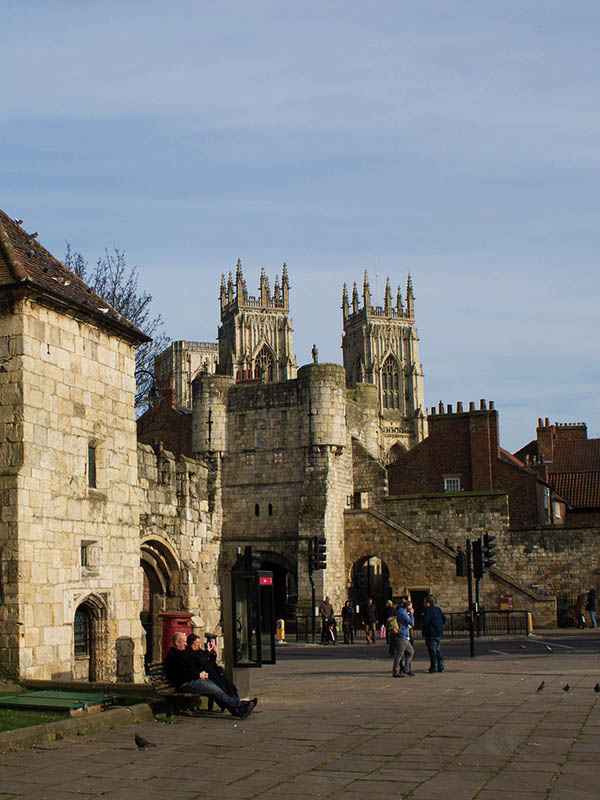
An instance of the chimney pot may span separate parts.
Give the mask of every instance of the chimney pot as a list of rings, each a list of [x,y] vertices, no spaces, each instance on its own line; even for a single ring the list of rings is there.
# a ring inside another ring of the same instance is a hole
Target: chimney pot
[[[474,411],[475,409],[475,405],[473,401],[470,401],[469,404],[469,411]]]
[[[462,413],[463,411],[463,403],[460,401],[458,401],[457,404],[457,413]]]
[[[480,410],[486,410],[486,403],[485,399],[480,399]]]
[[[549,427],[549,418],[545,418],[545,426],[548,427]]]
[[[495,406],[493,399],[492,401],[489,401],[489,408],[490,410],[494,410]]]
[[[447,414],[451,414],[453,413],[453,409],[452,404],[448,404],[447,407]]]

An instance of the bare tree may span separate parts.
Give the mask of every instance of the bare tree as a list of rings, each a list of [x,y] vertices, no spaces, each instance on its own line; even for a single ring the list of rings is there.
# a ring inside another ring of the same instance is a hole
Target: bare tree
[[[90,269],[83,256],[67,243],[64,264],[70,269],[117,311],[148,336],[152,338],[150,342],[139,345],[136,351],[136,393],[135,404],[140,414],[147,406],[151,392],[155,389],[154,374],[154,357],[164,350],[171,340],[162,330],[164,324],[160,315],[153,316],[151,306],[152,296],[138,286],[138,266],[127,266],[124,252],[116,248],[112,251],[105,249],[104,256],[99,258],[94,268]]]

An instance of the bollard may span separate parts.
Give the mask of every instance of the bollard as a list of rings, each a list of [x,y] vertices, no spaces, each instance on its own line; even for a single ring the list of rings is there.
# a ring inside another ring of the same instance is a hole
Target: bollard
[[[276,621],[276,640],[279,642],[285,642],[285,622],[282,618]]]

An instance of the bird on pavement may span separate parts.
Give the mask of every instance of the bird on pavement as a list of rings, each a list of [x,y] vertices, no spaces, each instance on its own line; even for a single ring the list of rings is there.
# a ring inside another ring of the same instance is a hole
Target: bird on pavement
[[[565,692],[569,692],[571,689],[570,685],[568,683],[563,687],[563,691]]]
[[[540,692],[544,691],[545,685],[545,681],[542,681],[539,686],[538,686],[536,691],[539,692]]]
[[[147,749],[151,747],[156,747],[156,744],[150,742],[137,734],[134,735],[135,743],[139,750],[143,750]]]
[[[600,693],[600,683],[596,683],[594,687],[594,690],[596,693]]]

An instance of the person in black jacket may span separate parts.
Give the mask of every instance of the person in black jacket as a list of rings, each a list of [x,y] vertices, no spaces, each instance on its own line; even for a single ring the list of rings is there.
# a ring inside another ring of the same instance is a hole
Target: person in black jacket
[[[440,673],[445,671],[444,659],[440,648],[446,617],[440,608],[436,606],[433,597],[427,597],[425,603],[425,610],[422,620],[422,631],[430,659],[429,673]]]
[[[597,628],[596,613],[597,593],[595,587],[592,587],[589,591],[587,597],[586,609],[590,617],[590,620],[593,628]]]
[[[173,635],[173,645],[168,652],[165,661],[165,671],[167,676],[175,685],[179,691],[196,694],[212,698],[220,707],[228,709],[232,716],[245,719],[252,713],[257,702],[257,697],[249,701],[241,701],[239,697],[228,694],[209,678],[209,674],[207,670],[208,661],[200,663],[198,654],[187,647],[186,636],[182,631]]]
[[[205,634],[206,643],[203,649],[200,637],[194,634],[190,634],[187,638],[187,648],[195,654],[200,671],[206,671],[210,680],[218,686],[227,694],[232,696],[239,697],[239,693],[237,688],[233,682],[229,680],[224,670],[217,662],[216,637],[209,634]]]

